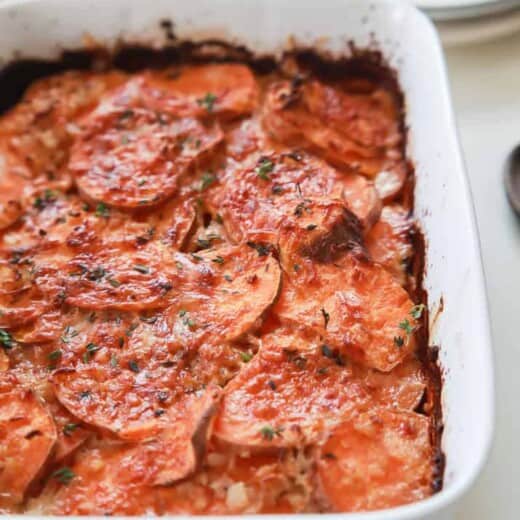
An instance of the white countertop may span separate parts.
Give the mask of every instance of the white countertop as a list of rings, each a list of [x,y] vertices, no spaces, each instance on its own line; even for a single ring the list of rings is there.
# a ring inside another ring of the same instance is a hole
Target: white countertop
[[[473,489],[458,507],[456,520],[519,520],[520,513],[520,425],[518,400],[520,396],[520,342],[516,336],[520,329],[520,299],[516,293],[520,288],[520,222],[509,208],[503,188],[502,178],[505,159],[513,146],[520,143],[520,34],[490,43],[449,49],[447,55],[454,104],[477,214],[490,304],[496,368],[496,425],[494,445],[486,469]]]

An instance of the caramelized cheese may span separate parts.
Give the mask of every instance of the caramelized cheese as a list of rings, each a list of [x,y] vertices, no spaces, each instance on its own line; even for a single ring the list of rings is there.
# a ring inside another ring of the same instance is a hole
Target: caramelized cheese
[[[424,307],[409,289],[418,283],[408,269],[417,254],[410,239],[413,224],[402,188],[411,172],[404,160],[401,109],[394,93],[372,78],[326,79],[309,71],[284,70],[258,75],[244,63],[201,63],[137,72],[68,72],[34,82],[17,105],[0,119],[0,511],[66,515],[222,514],[364,511],[392,507],[428,497],[433,491],[436,446],[431,413],[431,382],[419,350]]]

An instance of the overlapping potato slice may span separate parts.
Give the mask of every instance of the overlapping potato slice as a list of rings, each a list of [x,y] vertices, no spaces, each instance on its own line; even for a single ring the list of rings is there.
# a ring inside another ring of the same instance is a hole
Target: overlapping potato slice
[[[8,370],[9,366],[9,358],[4,349],[0,347],[0,372],[3,372]]]
[[[187,369],[182,370],[177,366],[139,366],[138,361],[131,361],[126,366],[116,367],[95,365],[82,367],[58,369],[51,377],[57,397],[64,406],[79,419],[104,431],[112,432],[122,439],[136,441],[153,439],[158,433],[168,427],[185,428],[187,424],[198,420],[194,413],[201,401],[206,401],[209,395],[215,404],[219,396],[218,387],[204,387],[206,382],[202,376],[198,377]]]
[[[432,453],[429,434],[429,419],[425,416],[409,412],[397,412],[378,408],[352,417],[338,426],[321,448],[317,458],[318,478],[318,496],[327,510],[340,512],[363,511],[394,507],[425,498],[431,494],[432,467],[431,463]]]
[[[22,326],[33,321],[52,306],[48,296],[33,284],[32,261],[28,260],[19,261],[18,257],[13,258],[5,253],[0,257],[0,327],[9,329],[15,327]]]
[[[193,117],[204,118],[214,116],[227,120],[249,114],[256,108],[259,92],[254,76],[247,66],[240,64],[213,64],[186,66],[165,71],[148,71],[136,76],[128,82],[113,101],[113,105],[147,106],[156,111],[181,117]]]
[[[406,211],[400,206],[395,205],[384,207],[379,220],[371,230],[366,237],[366,247],[372,259],[385,267],[401,285],[405,285],[407,280],[407,265],[413,255],[413,251],[411,239],[412,226],[413,224]]]
[[[318,441],[332,426],[340,421],[356,407],[366,403],[369,396],[360,381],[355,378],[351,369],[339,354],[313,336],[309,337],[282,328],[262,338],[262,346],[256,355],[226,387],[220,411],[215,422],[215,435],[228,443],[267,449],[278,447],[298,446]]]
[[[414,411],[422,402],[427,386],[427,379],[419,360],[413,357],[403,362],[394,368],[389,372],[382,372],[372,369],[367,369],[359,365],[352,365],[355,377],[359,380],[370,395],[374,403],[381,406],[403,410]]]
[[[173,199],[158,207],[148,210],[144,209],[131,215],[101,205],[88,205],[76,195],[70,194],[65,195],[57,190],[45,190],[34,197],[31,207],[27,209],[19,224],[3,234],[1,240],[2,250],[13,252],[10,260],[16,262],[23,254],[53,244],[57,245],[64,244],[75,250],[88,250],[100,245],[111,246],[122,244],[131,245],[142,245],[152,240],[156,239],[177,249],[183,246],[194,225],[196,214],[193,204],[188,200]]]
[[[380,89],[367,93],[352,93],[338,85],[329,85],[313,79],[300,81],[282,81],[273,83],[269,86],[263,112],[263,125],[277,139],[287,144],[305,147],[318,151],[331,161],[359,171],[372,178],[380,171],[400,160],[401,154],[399,148],[401,140],[398,108],[390,94]]]
[[[116,72],[101,74],[82,72],[69,72],[62,75],[41,80],[30,86],[21,103],[0,119],[0,183],[3,189],[0,194],[0,229],[7,227],[19,218],[28,202],[26,198],[27,192],[31,192],[34,184],[44,181],[49,185],[59,185],[61,181],[66,181],[62,169],[67,159],[70,145],[77,128],[74,122],[80,115],[93,106],[103,92],[119,84],[124,78],[123,74]]]
[[[195,119],[187,118],[179,119],[145,108],[119,107],[109,111],[102,107],[90,114],[82,124],[82,133],[73,145],[68,166],[74,176],[80,193],[88,199],[122,209],[131,210],[158,205],[173,196],[178,191],[178,181],[196,161],[202,158],[218,145],[223,136],[219,128],[214,125],[207,127]]]
[[[377,220],[382,205],[371,182],[354,173],[343,173],[333,168],[320,159],[301,152],[273,153],[259,157],[257,162],[241,170],[231,169],[227,176],[223,177],[221,187],[211,192],[208,199],[210,207],[221,215],[227,226],[231,226],[230,235],[236,241],[252,228],[261,230],[262,217],[270,216],[271,227],[275,227],[288,218],[294,218],[294,210],[289,214],[284,213],[284,201],[289,198],[300,198],[303,204],[304,199],[323,198],[345,202],[350,210],[357,216],[367,231]],[[256,218],[252,226],[248,225],[250,218]]]
[[[130,247],[98,248],[96,252],[88,251],[72,256],[68,248],[56,248],[33,256],[36,285],[46,294],[61,294],[64,301],[79,308],[99,310],[105,309],[136,310],[163,308],[173,303],[190,305],[191,301],[204,306],[210,316],[230,316],[228,322],[231,328],[239,312],[246,316],[249,307],[257,319],[256,309],[265,310],[274,300],[278,292],[280,280],[280,269],[275,259],[269,255],[261,255],[247,245],[226,247],[199,254],[188,254],[172,251],[167,244],[154,242],[137,249]],[[251,292],[256,292],[256,305],[250,306],[248,302]]]
[[[0,376],[2,383],[0,387],[0,507],[7,507],[22,502],[27,488],[39,473],[49,457],[56,442],[56,428],[51,416],[31,391],[21,387],[16,378],[7,372],[2,372]]]
[[[69,456],[91,436],[92,432],[88,430],[60,404],[56,397],[52,386],[48,378],[50,370],[54,369],[61,356],[62,352],[56,349],[54,344],[43,344],[33,346],[25,345],[21,348],[13,349],[10,373],[18,380],[23,387],[31,390],[39,401],[43,404],[55,423],[57,436],[51,459],[52,463],[56,463]]]
[[[368,367],[387,372],[404,360],[415,348],[414,330],[418,323],[411,313],[414,305],[407,293],[384,268],[378,265],[350,254],[333,263],[313,263],[303,259],[297,271],[293,271],[285,282],[279,299],[273,310],[282,321],[306,326],[322,336],[330,347]]]
[[[83,450],[71,469],[75,477],[66,485],[49,484],[42,498],[32,503],[33,510],[43,513],[64,515],[113,514],[131,515],[154,514],[207,514],[272,513],[304,512],[308,506],[310,498],[310,479],[309,462],[299,454],[269,455],[251,455],[247,453],[239,453],[215,447],[211,448],[204,460],[201,470],[195,475],[170,487],[152,486],[153,469],[169,456],[175,457],[177,452],[164,446],[163,452],[154,453],[154,446],[141,445],[137,448],[108,446]]]

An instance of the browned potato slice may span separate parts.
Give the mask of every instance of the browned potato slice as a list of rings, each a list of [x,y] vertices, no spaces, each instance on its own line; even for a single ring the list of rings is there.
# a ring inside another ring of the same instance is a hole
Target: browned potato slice
[[[56,441],[56,428],[50,414],[38,400],[32,392],[21,387],[13,377],[7,382],[4,375],[0,375],[4,379],[0,394],[0,507],[5,507],[22,502],[27,488],[39,473],[51,454]]]
[[[371,230],[366,237],[366,247],[373,260],[384,266],[394,277],[401,285],[405,285],[407,281],[407,264],[413,255],[413,251],[411,239],[412,227],[412,221],[408,216],[408,212],[403,209],[400,205],[384,206],[380,219]]]
[[[74,476],[67,485],[49,484],[42,497],[31,503],[34,509],[50,514],[71,515],[111,515],[176,514],[180,515],[201,514],[280,513],[305,512],[310,499],[310,462],[300,454],[270,455],[238,453],[220,448],[212,448],[204,459],[202,468],[197,474],[170,487],[154,487],[151,482],[155,468],[169,456],[176,458],[179,450],[160,444],[141,445],[137,448],[109,446],[84,450],[71,469]]]
[[[207,402],[209,395],[215,403],[219,397],[218,387],[205,389],[201,378],[194,374],[194,380],[191,384],[191,394],[180,391],[190,375],[169,366],[147,366],[132,360],[125,366],[115,368],[94,365],[85,367],[59,369],[51,376],[56,395],[62,404],[74,415],[84,422],[113,433],[122,439],[137,441],[152,439],[161,431],[174,425],[182,431],[193,422],[198,422],[199,418],[195,412],[200,406],[201,401]],[[153,382],[145,381],[153,378]]]
[[[226,387],[220,411],[215,422],[215,436],[229,443],[266,449],[303,445],[317,441],[334,425],[350,414],[355,407],[366,404],[369,396],[360,381],[356,379],[342,357],[314,337],[309,338],[286,329],[279,330],[262,338],[262,345],[258,353]]]
[[[357,216],[367,231],[377,221],[381,207],[381,203],[372,183],[359,175],[336,170],[320,159],[301,152],[272,153],[262,156],[253,164],[241,170],[230,169],[226,176],[221,179],[221,186],[208,194],[208,202],[211,209],[222,216],[227,226],[231,226],[230,235],[233,240],[239,241],[242,236],[252,230],[262,230],[262,215],[256,215],[256,210],[271,215],[270,220],[275,226],[294,215],[284,213],[284,201],[288,199],[301,199],[297,202],[304,203],[305,199],[324,198],[344,201],[349,209]],[[250,218],[255,218],[251,227]]]
[[[149,71],[135,77],[126,83],[118,95],[111,100],[112,106],[120,107],[126,105],[133,107],[146,106],[163,114],[170,114],[179,117],[188,117],[207,118],[213,116],[227,120],[251,113],[257,105],[258,91],[256,81],[250,69],[243,64],[207,64],[203,65],[187,66],[164,72]]]
[[[327,510],[340,512],[363,511],[389,508],[426,498],[431,492],[432,467],[431,463],[432,453],[429,434],[429,421],[427,417],[409,412],[396,412],[377,408],[366,413],[362,413],[344,422],[334,429],[329,438],[322,446],[317,458],[318,474],[318,495]]]
[[[386,163],[394,161],[401,156],[399,148],[401,140],[398,109],[390,94],[382,90],[366,93],[351,93],[339,86],[327,85],[316,80],[275,82],[269,88],[263,112],[263,125],[277,139],[287,144],[301,146],[316,150],[331,161],[348,167],[372,178],[384,168]]]
[[[382,266],[348,255],[336,263],[317,264],[303,261],[296,272],[292,271],[290,279],[285,283],[279,299],[273,310],[284,321],[308,327],[322,336],[330,347],[368,367],[387,372],[404,360],[415,348],[414,330],[418,323],[411,314],[414,305],[407,293]]]
[[[90,114],[82,126],[84,130],[72,148],[68,167],[75,177],[79,192],[89,200],[128,210],[134,210],[145,207],[156,206],[175,195],[178,190],[178,181],[192,165],[213,150],[224,137],[217,126],[207,127],[196,120],[187,118],[178,120],[164,114],[159,117],[155,111],[144,108],[135,109],[123,106],[108,112],[103,108]]]

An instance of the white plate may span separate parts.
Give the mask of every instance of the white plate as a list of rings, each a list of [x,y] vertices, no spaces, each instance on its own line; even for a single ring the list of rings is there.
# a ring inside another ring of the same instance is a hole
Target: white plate
[[[360,47],[377,46],[397,73],[406,99],[406,123],[409,130],[408,156],[416,166],[415,214],[426,236],[427,246],[425,285],[428,291],[431,316],[435,315],[442,299],[444,307],[431,331],[430,341],[440,347],[439,358],[444,378],[442,398],[445,427],[442,444],[447,458],[444,487],[441,492],[423,501],[390,510],[339,515],[346,520],[446,520],[451,506],[473,483],[484,463],[492,439],[494,409],[493,374],[488,314],[477,232],[469,190],[456,132],[442,51],[434,28],[427,18],[408,3],[395,0],[232,0],[110,0],[25,0],[0,4],[0,60],[9,60],[17,56],[56,57],[63,48],[82,47],[85,34],[108,45],[116,44],[120,39],[159,44],[165,40],[158,21],[171,18],[178,38],[202,39],[216,37],[243,44],[258,52],[279,53],[290,44],[314,45],[337,55],[348,54],[350,40]],[[339,517],[334,515],[304,515],[304,520],[325,520]]]
[[[512,10],[520,6],[520,0],[415,0],[416,5],[425,10],[430,16],[436,20],[457,20],[480,17]]]

